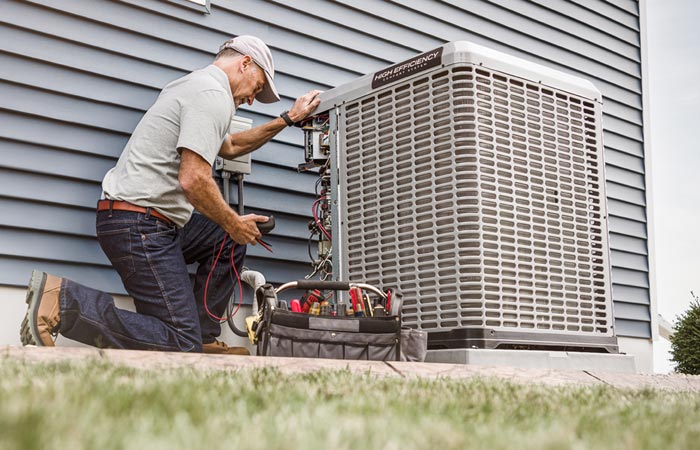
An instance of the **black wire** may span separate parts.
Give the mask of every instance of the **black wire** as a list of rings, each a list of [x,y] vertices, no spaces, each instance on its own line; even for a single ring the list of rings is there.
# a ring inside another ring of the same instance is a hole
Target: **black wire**
[[[309,237],[307,247],[309,257],[312,265],[315,259],[312,254],[311,249],[312,242],[314,234],[313,231]]]
[[[234,308],[235,303],[236,305],[235,297],[236,287],[240,286],[241,280],[234,280],[233,275],[233,269],[229,264],[229,275],[231,279],[233,286],[233,290],[228,302],[226,310],[226,322],[228,323],[229,327],[233,333],[240,337],[248,337],[247,330],[240,330],[234,322],[232,315]],[[235,245],[233,245],[231,249],[232,254],[235,250]],[[242,302],[242,299],[239,300]]]

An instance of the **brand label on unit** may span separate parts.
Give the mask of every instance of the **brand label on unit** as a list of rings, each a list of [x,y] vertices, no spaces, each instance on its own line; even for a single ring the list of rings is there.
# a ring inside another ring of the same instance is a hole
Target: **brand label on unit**
[[[442,56],[443,48],[441,47],[422,54],[375,73],[372,82],[372,88],[374,89],[430,68],[438,66],[442,63]]]

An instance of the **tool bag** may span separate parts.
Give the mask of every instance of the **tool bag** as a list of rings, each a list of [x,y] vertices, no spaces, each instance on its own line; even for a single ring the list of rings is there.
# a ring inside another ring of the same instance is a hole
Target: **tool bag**
[[[258,344],[258,354],[264,356],[274,356],[366,360],[399,360],[401,329],[399,317],[395,316],[370,318],[318,316],[277,309],[271,311],[259,326],[263,327]]]
[[[256,326],[257,344],[257,355],[262,356],[301,357],[358,360],[399,361],[401,357],[401,323],[399,315],[378,317],[321,316],[294,312],[286,310],[263,305],[263,316]],[[305,280],[289,283],[279,288],[276,292],[280,292],[287,286],[304,289],[348,290],[351,284],[343,282],[322,282]]]

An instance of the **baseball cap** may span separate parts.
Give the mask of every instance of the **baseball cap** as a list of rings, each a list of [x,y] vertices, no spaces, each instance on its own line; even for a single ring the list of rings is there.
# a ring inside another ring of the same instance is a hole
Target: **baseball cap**
[[[274,74],[274,64],[270,50],[266,44],[260,39],[256,37],[248,35],[242,35],[225,41],[219,48],[219,52],[225,49],[231,49],[236,51],[241,54],[250,56],[255,63],[263,70],[267,81],[264,86],[261,92],[256,95],[256,100],[262,103],[271,103],[281,100],[273,82]]]

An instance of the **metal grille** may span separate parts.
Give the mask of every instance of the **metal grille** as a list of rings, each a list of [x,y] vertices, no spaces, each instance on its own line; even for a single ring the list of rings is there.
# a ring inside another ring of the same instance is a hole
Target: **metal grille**
[[[340,131],[340,175],[344,256],[343,277],[384,286],[397,286],[404,294],[403,319],[408,325],[429,330],[442,331],[457,328],[476,328],[611,336],[612,322],[600,122],[600,104],[473,65],[455,65],[368,95],[341,108]]]

